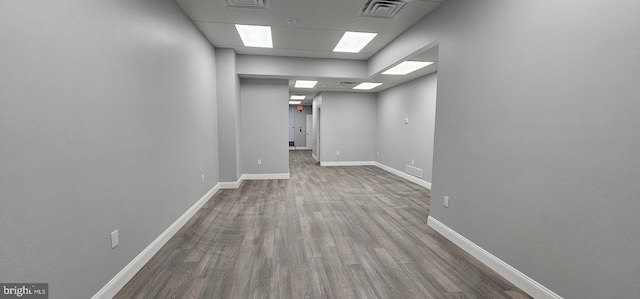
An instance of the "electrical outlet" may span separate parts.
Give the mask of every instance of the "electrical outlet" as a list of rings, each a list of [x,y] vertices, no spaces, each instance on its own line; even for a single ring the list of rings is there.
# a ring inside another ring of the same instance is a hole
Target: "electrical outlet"
[[[258,165],[261,165],[262,161],[261,159],[258,159],[257,162]]]
[[[444,206],[448,208],[449,206],[449,198],[448,196],[444,196]]]
[[[415,161],[413,160],[411,160],[411,165],[415,165]]]
[[[338,155],[340,155],[340,151],[336,151],[336,155],[340,156]]]
[[[205,178],[204,174],[202,175],[201,176],[201,181],[204,185],[205,179]]]
[[[118,230],[114,230],[116,231],[111,232],[111,245],[113,249],[119,245],[119,239]]]

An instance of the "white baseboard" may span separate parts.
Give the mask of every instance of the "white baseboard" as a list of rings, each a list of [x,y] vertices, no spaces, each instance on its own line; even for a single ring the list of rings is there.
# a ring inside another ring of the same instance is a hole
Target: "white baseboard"
[[[482,248],[458,233],[429,215],[427,225],[435,230],[461,248],[479,260],[493,270],[534,298],[539,299],[547,298],[550,299],[562,299],[562,297],[556,294],[542,285]]]
[[[290,173],[282,173],[280,174],[243,174],[237,182],[219,182],[173,223],[116,275],[100,290],[96,294],[92,296],[92,299],[105,299],[114,297],[127,283],[186,223],[219,189],[237,189],[244,180],[284,179],[290,179]]]
[[[140,269],[166,244],[207,201],[220,189],[219,184],[217,184],[210,190],[181,216],[162,233],[127,265],[117,274],[100,290],[91,299],[113,298]]]
[[[221,182],[219,183],[220,187],[220,189],[236,189],[240,186],[244,179],[244,175],[242,175],[238,180],[237,182]]]
[[[289,147],[289,150],[312,150],[312,148],[310,147],[300,147],[294,146],[296,147]]]
[[[259,180],[280,179],[290,179],[290,173],[278,173],[274,174],[244,174],[241,179],[246,180]]]
[[[400,171],[383,164],[376,162],[375,165],[376,166],[386,171],[401,177],[412,182],[424,187],[428,189],[431,189],[431,183],[427,181],[411,175],[407,173]]]
[[[320,162],[321,167],[322,166],[374,166],[376,162],[374,161],[344,161],[340,162]]]

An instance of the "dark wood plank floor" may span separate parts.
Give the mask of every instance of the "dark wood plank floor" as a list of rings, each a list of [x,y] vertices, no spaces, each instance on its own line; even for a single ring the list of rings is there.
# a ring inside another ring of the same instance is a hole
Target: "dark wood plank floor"
[[[220,191],[182,228],[118,294],[115,298],[531,298],[427,226],[426,219],[429,212],[429,190],[395,176],[373,166],[355,167],[321,167],[313,161],[309,151],[290,151],[290,180],[245,181],[238,189]]]

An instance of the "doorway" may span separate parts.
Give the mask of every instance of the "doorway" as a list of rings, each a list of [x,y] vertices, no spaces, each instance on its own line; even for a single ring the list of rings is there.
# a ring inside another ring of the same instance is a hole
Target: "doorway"
[[[312,119],[312,111],[311,106],[293,105],[289,107],[289,150],[311,150],[312,148],[309,141],[309,136],[313,137],[313,123],[309,124],[309,119]]]
[[[289,106],[289,137],[288,141],[289,143],[289,147],[295,146],[295,132],[294,134],[295,126],[295,109],[293,106]]]
[[[314,147],[314,143],[313,124],[313,118],[312,114],[306,114],[306,147],[311,149]]]

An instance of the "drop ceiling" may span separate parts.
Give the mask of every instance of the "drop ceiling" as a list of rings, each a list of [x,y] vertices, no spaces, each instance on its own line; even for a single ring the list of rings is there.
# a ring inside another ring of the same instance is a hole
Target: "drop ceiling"
[[[433,64],[414,72],[404,76],[387,75],[377,74],[369,78],[336,77],[326,78],[328,77],[316,78],[318,84],[312,89],[307,89],[295,88],[295,79],[289,79],[289,86],[290,94],[294,95],[305,95],[306,97],[302,104],[306,105],[310,104],[314,96],[323,91],[359,92],[364,92],[351,89],[356,85],[364,81],[373,82],[380,82],[384,84],[377,88],[373,89],[367,92],[379,92],[400,84],[410,81],[437,71],[438,46],[420,51],[409,58],[409,60],[428,61],[433,61]]]
[[[295,57],[367,60],[403,32],[442,3],[445,0],[174,0],[214,46],[220,48],[233,48],[238,54],[284,56]],[[235,28],[235,24],[258,25],[268,25],[272,27],[273,49],[244,47]],[[333,53],[333,49],[346,30],[352,31],[375,32],[379,34],[359,53]],[[317,92],[329,89],[325,86],[334,86],[335,81],[341,78],[318,78],[320,82]],[[350,78],[361,81],[367,78]],[[390,78],[394,80],[405,80],[401,78]],[[338,86],[335,90],[344,90]]]

